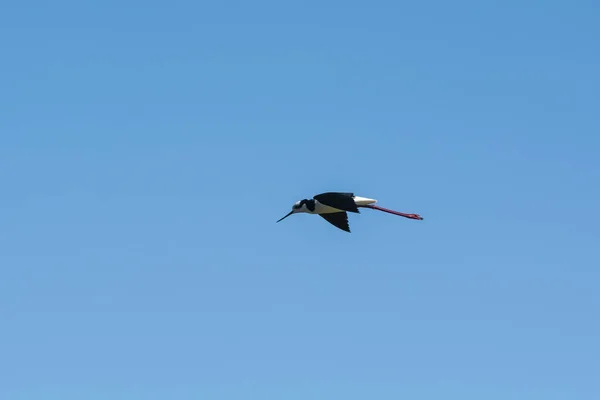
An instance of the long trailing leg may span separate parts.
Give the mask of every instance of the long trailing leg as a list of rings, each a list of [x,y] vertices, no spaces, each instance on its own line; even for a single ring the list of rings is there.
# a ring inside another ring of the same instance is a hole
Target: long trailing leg
[[[423,219],[420,215],[416,214],[403,213],[378,206],[372,205],[359,205],[358,207],[374,209],[377,210],[396,215],[411,219],[419,220],[423,220]]]

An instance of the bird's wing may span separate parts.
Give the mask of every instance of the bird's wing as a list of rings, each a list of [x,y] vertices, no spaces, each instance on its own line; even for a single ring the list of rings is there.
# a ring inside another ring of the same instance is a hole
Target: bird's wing
[[[349,224],[348,220],[348,216],[346,212],[336,212],[338,213],[317,214],[330,223],[338,228],[347,232],[350,232]]]
[[[321,194],[315,195],[313,198],[322,204],[348,212],[359,213],[358,208],[353,198],[354,194],[353,193],[333,192],[327,192]]]

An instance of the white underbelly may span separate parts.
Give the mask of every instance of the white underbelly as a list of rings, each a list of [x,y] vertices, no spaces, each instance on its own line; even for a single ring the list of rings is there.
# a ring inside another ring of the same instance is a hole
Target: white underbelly
[[[326,205],[322,204],[318,202],[315,202],[315,209],[313,213],[318,214],[324,214],[341,212],[342,210]]]

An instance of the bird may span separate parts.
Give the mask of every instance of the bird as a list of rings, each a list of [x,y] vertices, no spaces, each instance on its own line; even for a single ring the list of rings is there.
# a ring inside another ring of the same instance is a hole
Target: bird
[[[359,208],[367,208],[377,210],[415,220],[424,220],[419,214],[414,214],[404,213],[392,210],[375,205],[377,200],[370,198],[356,196],[351,192],[326,192],[313,196],[313,199],[303,199],[298,201],[293,204],[292,209],[288,214],[276,221],[278,223],[293,214],[302,213],[314,214],[318,215],[334,226],[346,232],[351,233],[348,218],[348,212],[355,213],[360,213]]]

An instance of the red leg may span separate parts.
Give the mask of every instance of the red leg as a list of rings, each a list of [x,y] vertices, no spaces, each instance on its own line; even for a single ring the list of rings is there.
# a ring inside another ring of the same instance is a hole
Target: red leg
[[[423,219],[420,215],[416,214],[409,214],[396,211],[377,206],[373,205],[360,205],[362,206],[357,206],[359,207],[368,208],[377,210],[396,215],[411,219],[419,220],[423,220]]]

